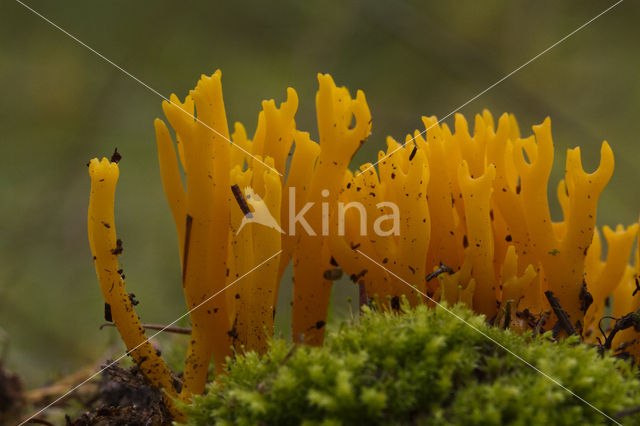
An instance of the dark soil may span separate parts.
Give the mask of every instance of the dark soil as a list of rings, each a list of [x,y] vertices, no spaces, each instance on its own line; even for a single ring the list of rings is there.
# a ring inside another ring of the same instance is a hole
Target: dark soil
[[[0,360],[0,424],[4,424],[18,415],[24,405],[25,399],[24,399],[22,382],[18,376],[7,371],[4,368]]]
[[[171,417],[164,403],[161,391],[149,385],[146,379],[137,366],[126,369],[113,365],[104,370],[98,393],[88,405],[92,408],[73,421],[67,416],[67,425],[79,426],[96,425],[122,426],[127,425],[140,426],[153,425],[171,425]]]

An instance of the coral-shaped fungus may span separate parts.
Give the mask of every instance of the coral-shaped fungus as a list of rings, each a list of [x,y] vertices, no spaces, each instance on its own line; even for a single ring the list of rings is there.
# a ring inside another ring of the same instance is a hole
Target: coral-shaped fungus
[[[251,140],[239,122],[230,136],[221,89],[221,71],[204,77],[182,102],[174,95],[162,107],[175,135],[175,141],[163,120],[154,121],[163,186],[175,221],[182,268],[182,283],[192,328],[180,397],[186,399],[203,391],[211,358],[217,374],[233,348],[263,352],[273,328],[278,289],[286,266],[293,260],[294,292],[292,326],[294,339],[313,345],[322,345],[334,270],[339,266],[372,298],[392,306],[405,294],[411,303],[462,302],[491,321],[518,330],[534,329],[543,318],[559,334],[581,333],[588,341],[598,342],[607,297],[614,296],[613,316],[619,318],[640,308],[638,253],[633,266],[627,265],[639,225],[603,230],[608,246],[606,261],[601,261],[601,241],[595,226],[597,201],[614,169],[613,155],[608,143],[602,142],[600,167],[590,175],[582,169],[579,147],[568,151],[565,177],[556,190],[564,218],[561,222],[551,221],[547,191],[554,155],[550,119],[533,128],[533,135],[522,138],[514,115],[503,114],[496,125],[488,110],[476,116],[473,135],[463,115],[456,114],[454,131],[434,117],[422,117],[426,130],[407,135],[405,145],[389,138],[375,165],[365,164],[353,173],[348,167],[351,159],[370,134],[372,119],[364,94],[359,90],[353,99],[345,87],[337,87],[329,75],[318,75],[319,89],[316,98],[319,144],[296,128],[297,93],[289,87],[286,100],[278,108],[273,100],[263,102],[255,134]],[[113,211],[118,165],[105,159],[93,159],[89,166],[92,184],[89,212],[89,239],[104,299],[124,342],[149,379],[172,396],[178,395],[170,371],[149,343],[125,289],[124,277],[118,273],[118,251]],[[638,333],[633,325],[609,338],[618,351],[640,356]],[[269,223],[248,218],[270,216]]]

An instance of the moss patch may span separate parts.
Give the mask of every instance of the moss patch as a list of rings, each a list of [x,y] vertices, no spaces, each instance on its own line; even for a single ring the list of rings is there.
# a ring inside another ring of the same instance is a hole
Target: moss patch
[[[366,311],[359,324],[344,326],[329,334],[324,347],[293,346],[281,340],[274,340],[267,354],[261,357],[254,353],[244,354],[228,364],[228,374],[208,386],[208,394],[195,398],[193,405],[187,407],[190,425],[255,425],[422,424],[480,424],[484,425],[517,424],[611,424],[610,420],[489,340],[481,334],[442,309],[430,309],[425,306],[410,309],[404,305],[401,313]],[[451,308],[454,313],[612,417],[624,410],[640,406],[640,384],[634,367],[608,356],[600,357],[596,350],[573,339],[558,342],[552,341],[549,334],[535,338],[488,326],[482,318],[459,306]],[[640,416],[629,415],[619,420],[625,423],[640,423]]]

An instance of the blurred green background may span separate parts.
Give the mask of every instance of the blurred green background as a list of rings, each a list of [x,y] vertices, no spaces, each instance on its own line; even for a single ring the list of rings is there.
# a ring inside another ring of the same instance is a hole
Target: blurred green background
[[[184,312],[174,228],[163,194],[156,157],[152,119],[162,115],[160,98],[12,0],[0,2],[0,139],[2,143],[0,191],[0,327],[9,335],[8,366],[24,376],[32,388],[98,360],[108,345],[118,342],[115,330],[97,330],[103,319],[103,305],[86,238],[86,214],[90,183],[85,164],[93,156],[109,156],[116,145],[123,156],[116,209],[118,235],[123,238],[125,250],[121,259],[130,287],[141,302],[138,310],[144,322],[168,323]],[[29,5],[166,96],[174,91],[182,98],[202,74],[222,68],[226,108],[230,122],[241,120],[252,134],[262,99],[283,100],[287,85],[296,88],[301,99],[297,127],[316,133],[314,98],[317,72],[330,72],[338,84],[365,91],[374,119],[373,135],[354,161],[359,163],[373,159],[389,134],[399,139],[421,125],[420,116],[433,114],[442,117],[612,4],[604,1],[459,1],[453,2],[391,1],[149,2],[52,2],[31,0]],[[633,223],[640,212],[637,185],[640,125],[640,26],[640,4],[628,0],[460,111],[469,117],[487,107],[497,116],[504,111],[515,112],[523,132],[551,115],[557,152],[551,193],[562,173],[566,149],[580,144],[587,171],[596,168],[601,140],[608,139],[616,155],[616,173],[601,199],[598,224]]]

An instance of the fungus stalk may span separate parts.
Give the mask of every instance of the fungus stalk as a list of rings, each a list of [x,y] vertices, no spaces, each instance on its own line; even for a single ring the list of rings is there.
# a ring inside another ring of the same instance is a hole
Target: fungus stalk
[[[134,309],[125,287],[125,281],[116,257],[120,254],[121,246],[116,237],[114,214],[114,200],[119,171],[118,164],[105,158],[100,161],[94,157],[89,164],[89,172],[91,179],[91,189],[88,216],[88,234],[95,267],[106,308],[112,319],[130,355],[153,385],[163,389],[171,397],[177,396],[171,372],[149,341]]]

